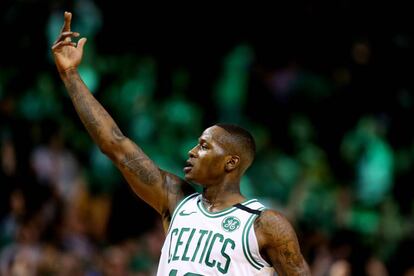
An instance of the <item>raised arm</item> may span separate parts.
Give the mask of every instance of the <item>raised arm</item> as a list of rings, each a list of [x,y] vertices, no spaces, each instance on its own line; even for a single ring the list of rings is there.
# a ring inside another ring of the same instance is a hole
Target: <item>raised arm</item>
[[[137,145],[129,139],[123,135],[115,122],[98,101],[94,97],[84,83],[78,73],[77,68],[81,62],[83,53],[83,48],[86,42],[86,38],[81,38],[77,44],[71,41],[71,38],[79,36],[79,33],[70,31],[71,17],[71,13],[65,11],[64,20],[64,24],[60,35],[52,47],[52,50],[57,68],[78,115],[92,138],[99,147],[115,164],[120,170],[134,192],[162,215],[166,226],[172,213],[178,201],[191,191],[191,186],[176,176],[159,169]]]
[[[287,276],[296,275],[311,276],[310,271],[308,266],[300,251],[299,244],[295,233],[290,223],[278,212],[270,210],[265,210],[255,222],[255,231],[259,245],[261,254],[269,263],[273,265],[279,276]]]

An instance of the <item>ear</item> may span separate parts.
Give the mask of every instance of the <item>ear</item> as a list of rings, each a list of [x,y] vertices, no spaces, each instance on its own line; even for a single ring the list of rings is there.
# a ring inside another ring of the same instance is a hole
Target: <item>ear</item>
[[[225,166],[225,170],[228,172],[232,171],[237,168],[240,164],[240,157],[236,155],[231,155],[233,156],[229,156],[226,162]]]

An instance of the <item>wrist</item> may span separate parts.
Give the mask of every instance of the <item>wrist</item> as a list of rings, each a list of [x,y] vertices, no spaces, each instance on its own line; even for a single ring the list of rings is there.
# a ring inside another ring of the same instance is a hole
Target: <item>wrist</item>
[[[65,79],[75,75],[78,75],[78,72],[76,67],[70,67],[68,68],[67,68],[63,70],[59,70],[59,73],[62,79]]]

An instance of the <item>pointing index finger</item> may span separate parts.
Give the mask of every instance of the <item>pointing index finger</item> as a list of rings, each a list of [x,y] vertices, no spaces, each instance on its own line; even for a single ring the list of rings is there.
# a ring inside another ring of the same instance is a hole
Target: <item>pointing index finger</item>
[[[62,32],[69,32],[71,28],[71,20],[72,14],[69,12],[65,12],[64,15],[64,24],[62,28]]]

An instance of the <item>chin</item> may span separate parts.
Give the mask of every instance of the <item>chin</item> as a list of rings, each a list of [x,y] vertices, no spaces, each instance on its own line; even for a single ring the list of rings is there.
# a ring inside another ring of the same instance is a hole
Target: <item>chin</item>
[[[202,186],[193,175],[189,174],[185,174],[184,179],[189,182],[190,182],[199,186]]]
[[[188,181],[192,181],[195,179],[191,176],[192,175],[188,173],[184,175],[184,179]]]

